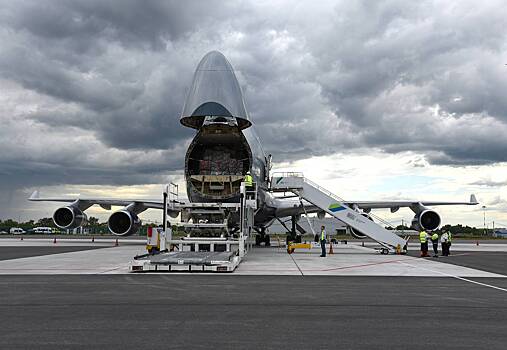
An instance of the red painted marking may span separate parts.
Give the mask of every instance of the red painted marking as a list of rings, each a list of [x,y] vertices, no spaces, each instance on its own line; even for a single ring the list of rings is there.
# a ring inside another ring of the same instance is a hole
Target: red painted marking
[[[408,259],[397,259],[399,260],[386,261],[375,263],[366,264],[347,266],[335,268],[326,269],[314,270],[305,270],[308,271],[326,271],[341,270],[354,268],[363,267],[373,266],[385,264],[388,264],[401,261],[405,261]]]

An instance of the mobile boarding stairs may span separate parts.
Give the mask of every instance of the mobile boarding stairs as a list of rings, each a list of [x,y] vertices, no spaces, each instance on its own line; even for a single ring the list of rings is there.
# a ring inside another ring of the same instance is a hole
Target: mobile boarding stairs
[[[344,200],[316,184],[304,177],[302,173],[274,173],[271,182],[271,190],[274,192],[291,192],[326,212],[328,214],[339,220],[374,240],[382,246],[381,253],[406,253],[407,249],[407,240],[406,240],[376,223],[364,216],[359,212],[352,209],[345,204]]]

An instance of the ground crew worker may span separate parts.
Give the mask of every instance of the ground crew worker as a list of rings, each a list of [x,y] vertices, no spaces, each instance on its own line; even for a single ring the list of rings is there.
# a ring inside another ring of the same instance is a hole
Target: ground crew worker
[[[253,197],[251,194],[251,192],[253,189],[253,179],[249,171],[248,170],[244,178],[245,188],[246,193],[246,197],[247,199]]]
[[[435,232],[431,235],[431,239],[433,247],[434,254],[433,257],[438,257],[438,244],[439,238],[437,233]]]
[[[427,251],[428,253],[428,241],[427,243],[428,238],[428,234],[423,230],[421,231],[420,232],[419,237],[421,245],[421,252],[420,256],[422,257],[426,257],[428,256]]]
[[[320,239],[321,249],[322,251],[320,257],[326,257],[326,235],[325,226],[321,226],[321,230]]]
[[[448,234],[447,251],[447,256],[451,255],[450,254],[450,249],[452,241],[452,233],[449,231],[447,232]]]
[[[253,181],[252,177],[249,170],[248,172],[247,170],[247,172],[244,178],[245,185],[248,189],[248,187],[252,187],[253,185]]]
[[[441,235],[440,241],[441,239],[442,255],[443,256],[448,256],[448,244],[449,236],[447,231],[443,231],[445,232]]]

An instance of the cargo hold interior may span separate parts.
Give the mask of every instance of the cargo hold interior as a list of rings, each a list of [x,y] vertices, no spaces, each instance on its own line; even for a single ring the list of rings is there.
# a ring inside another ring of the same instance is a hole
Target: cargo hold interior
[[[238,194],[240,190],[240,185],[251,164],[251,152],[247,142],[243,134],[237,128],[221,127],[207,127],[200,130],[192,142],[187,152],[186,159],[186,176],[193,190],[198,192],[203,196],[212,199],[222,199],[233,196]]]

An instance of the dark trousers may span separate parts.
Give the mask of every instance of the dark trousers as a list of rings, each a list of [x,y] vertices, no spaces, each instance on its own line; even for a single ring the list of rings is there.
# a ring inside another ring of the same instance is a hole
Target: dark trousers
[[[450,243],[446,242],[442,242],[442,254],[443,256],[447,256],[449,255],[449,251]]]
[[[325,257],[326,255],[326,240],[321,240],[320,242],[321,246],[321,250],[322,250],[321,256]]]
[[[428,248],[428,244],[426,241],[425,243],[421,243],[421,256],[427,256]]]
[[[434,242],[432,242],[433,247],[434,255],[438,255],[438,241]]]

